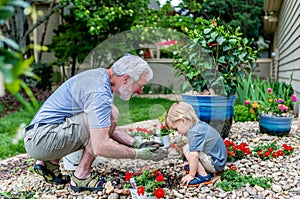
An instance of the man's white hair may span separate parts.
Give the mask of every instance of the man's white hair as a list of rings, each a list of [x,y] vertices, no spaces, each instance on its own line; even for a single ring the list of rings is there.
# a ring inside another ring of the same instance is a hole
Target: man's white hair
[[[129,54],[126,54],[126,55],[117,60],[112,66],[111,68],[113,72],[115,75],[120,76],[127,74],[130,76],[133,81],[135,81],[139,80],[140,76],[144,73],[146,74],[146,78],[147,82],[153,78],[153,72],[152,70],[146,61],[141,58],[141,57]]]

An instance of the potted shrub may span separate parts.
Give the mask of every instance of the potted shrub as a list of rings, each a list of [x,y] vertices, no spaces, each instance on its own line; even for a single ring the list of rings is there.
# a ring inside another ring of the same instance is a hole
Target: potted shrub
[[[209,123],[217,129],[221,134],[223,138],[227,137],[232,123],[235,95],[239,77],[244,77],[254,66],[258,51],[251,48],[252,42],[246,38],[242,38],[242,34],[239,29],[233,30],[228,26],[218,25],[219,19],[206,20],[201,18],[196,19],[197,24],[194,29],[188,32],[190,39],[185,45],[176,45],[173,52],[174,56],[174,70],[176,76],[183,75],[186,81],[183,90],[188,92],[183,95],[183,100],[191,104],[194,108],[200,119]]]

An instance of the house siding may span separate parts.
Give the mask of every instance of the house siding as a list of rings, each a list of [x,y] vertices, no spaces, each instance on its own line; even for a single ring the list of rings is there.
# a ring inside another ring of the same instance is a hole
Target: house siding
[[[55,12],[50,16],[48,21],[47,28],[45,36],[43,45],[46,46],[52,43],[52,38],[54,34],[53,30],[57,28],[60,23],[60,17],[58,12]],[[45,27],[45,23],[44,21],[36,30],[36,35],[34,36],[36,41],[36,44],[40,45],[41,44],[42,36],[44,32]],[[49,52],[42,52],[42,61],[45,62],[51,61],[55,60],[55,57],[53,53]],[[40,5],[36,5],[37,12],[38,11],[42,11],[44,15],[45,14],[49,11],[49,4],[38,4]]]
[[[275,47],[274,51],[276,52],[274,70],[278,72],[273,75],[277,75],[277,78],[275,77],[278,81],[283,82],[289,83],[291,74],[293,74],[293,78],[292,85],[297,95],[298,99],[300,99],[300,0],[283,0],[280,11],[279,16],[277,31],[274,36],[275,42]],[[298,103],[295,108],[296,112],[299,113],[300,104]],[[300,117],[297,118],[300,120]]]

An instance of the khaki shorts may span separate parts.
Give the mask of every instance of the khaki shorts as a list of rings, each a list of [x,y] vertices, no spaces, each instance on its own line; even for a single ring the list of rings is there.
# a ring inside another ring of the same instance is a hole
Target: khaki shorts
[[[217,173],[217,172],[214,166],[212,161],[211,156],[210,156],[205,153],[201,151],[200,150],[199,156],[199,160],[202,165],[205,169],[207,171],[211,173]],[[189,145],[187,144],[183,147],[183,151],[186,157],[188,158],[189,154]]]
[[[37,127],[37,124],[31,129],[24,133],[24,146],[28,154],[35,159],[44,161],[49,160],[59,159],[70,153],[71,153],[80,149],[87,145],[89,140],[89,136],[88,129],[84,121],[83,113],[65,119],[64,123],[60,124],[48,124]]]

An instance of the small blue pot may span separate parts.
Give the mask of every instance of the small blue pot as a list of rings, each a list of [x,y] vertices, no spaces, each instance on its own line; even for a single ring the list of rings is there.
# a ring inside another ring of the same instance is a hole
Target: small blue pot
[[[294,116],[288,117],[281,117],[271,116],[261,115],[259,118],[259,124],[260,132],[262,133],[266,133],[272,135],[283,136],[289,134]]]

